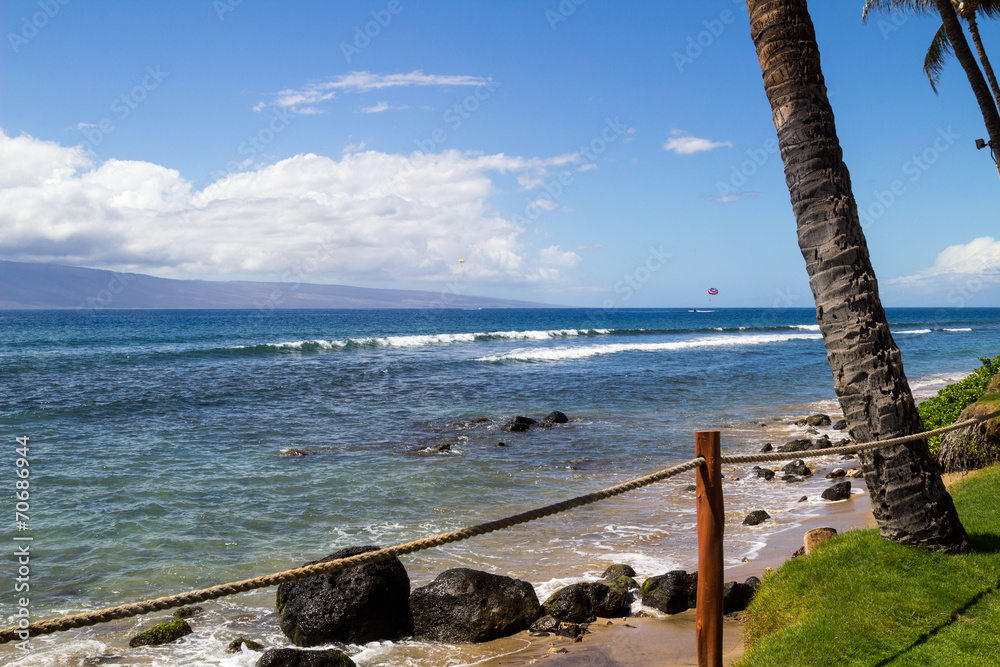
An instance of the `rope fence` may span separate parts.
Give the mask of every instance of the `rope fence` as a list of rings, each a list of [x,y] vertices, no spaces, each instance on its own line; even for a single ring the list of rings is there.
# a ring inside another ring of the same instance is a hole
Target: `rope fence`
[[[60,617],[23,626],[17,625],[0,629],[0,644],[22,639],[103,623],[196,603],[382,561],[395,557],[456,542],[539,519],[629,492],[698,468],[706,469],[706,456],[700,455],[689,461],[598,491],[493,521],[345,558],[309,565],[272,574],[124,605]],[[1000,416],[1000,410],[987,415],[923,433],[903,437],[833,448],[800,452],[774,452],[752,455],[731,455],[715,457],[718,464],[739,464],[816,457],[850,453],[908,443],[973,425]],[[699,486],[706,481],[699,475]]]
[[[632,491],[702,466],[705,461],[701,456],[688,461],[618,485],[501,519],[438,535],[341,559],[301,567],[273,574],[149,600],[62,617],[30,624],[26,627],[12,626],[0,630],[0,645],[21,637],[26,629],[31,637],[102,623],[195,603],[368,564],[470,538],[535,520]]]
[[[779,461],[791,459],[802,459],[841,454],[853,454],[861,451],[877,449],[919,441],[927,438],[974,425],[1000,416],[1000,411],[996,411],[981,417],[970,419],[941,428],[916,434],[883,440],[872,441],[837,447],[795,452],[773,452],[745,455],[723,455],[720,459],[721,464],[735,464]]]

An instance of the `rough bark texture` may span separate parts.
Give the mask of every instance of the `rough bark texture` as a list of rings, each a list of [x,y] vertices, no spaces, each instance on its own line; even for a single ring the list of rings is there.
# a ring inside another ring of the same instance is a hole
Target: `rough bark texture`
[[[770,102],[797,225],[799,243],[806,265],[837,394],[854,439],[861,442],[917,433],[923,430],[881,303],[851,188],[850,177],[843,159],[823,78],[815,35],[805,0],[748,0],[751,32],[763,74],[765,92]],[[960,552],[968,547],[967,537],[924,440],[860,455],[881,535],[891,540],[920,545],[947,552]]]
[[[967,19],[969,26],[970,34],[977,49],[977,53],[994,98],[1000,109],[1000,87],[990,61],[986,53],[981,38],[975,13],[972,13]]]
[[[1000,110],[990,93],[989,88],[967,42],[956,12],[950,0],[935,0],[954,53],[965,71],[981,110],[994,151],[1000,150]],[[1000,174],[1000,160],[996,166]]]

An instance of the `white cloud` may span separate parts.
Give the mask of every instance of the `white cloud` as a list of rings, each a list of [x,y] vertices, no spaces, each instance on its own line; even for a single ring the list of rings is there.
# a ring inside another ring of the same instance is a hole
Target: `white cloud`
[[[933,266],[913,274],[892,279],[886,282],[891,285],[914,286],[925,286],[937,284],[947,284],[963,280],[974,280],[986,283],[1000,283],[1000,242],[988,236],[975,239],[969,243],[949,246],[938,254]]]
[[[737,202],[749,198],[757,196],[761,193],[757,191],[747,191],[743,192],[723,195],[715,195],[707,197],[720,204],[725,204]]]
[[[554,201],[552,199],[543,197],[536,200],[528,206],[535,206],[541,209],[546,211],[550,211],[558,207],[558,204]]]
[[[0,252],[5,260],[53,262],[166,276],[252,275],[260,279],[353,283],[413,281],[440,284],[459,270],[454,258],[464,257],[463,278],[471,283],[530,284],[562,280],[557,267],[574,267],[580,258],[552,247],[537,252],[526,245],[523,229],[494,213],[491,198],[500,188],[493,182],[496,174],[518,175],[564,161],[562,156],[542,158],[464,153],[455,150],[434,154],[393,155],[375,151],[349,152],[338,159],[311,154],[299,155],[245,172],[226,175],[198,192],[175,170],[147,162],[112,160],[96,164],[78,147],[67,147],[26,136],[10,138],[0,129],[0,161],[19,168],[0,170]],[[306,274],[288,273],[305,266]]]
[[[380,75],[365,71],[355,72],[337,76],[321,82],[311,82],[298,89],[286,89],[271,95],[270,101],[260,101],[252,108],[257,112],[270,105],[282,107],[294,113],[322,113],[315,105],[335,97],[338,91],[349,92],[366,92],[392,87],[425,86],[477,86],[486,84],[490,79],[465,75],[428,75],[419,70],[407,73]]]
[[[383,101],[372,106],[366,107],[361,107],[361,112],[366,113],[379,113],[388,110],[389,106],[387,102]]]
[[[706,139],[688,136],[681,130],[675,129],[671,131],[671,138],[666,141],[663,146],[664,150],[672,151],[680,155],[687,155],[710,150],[721,147],[731,147],[732,143],[728,141],[722,142],[717,142]]]
[[[563,268],[575,268],[583,259],[573,251],[562,251],[557,244],[540,250],[539,257],[542,262]]]
[[[358,152],[362,150],[366,147],[366,142],[363,140],[356,144],[350,144],[344,147],[342,150],[343,153],[353,153]]]

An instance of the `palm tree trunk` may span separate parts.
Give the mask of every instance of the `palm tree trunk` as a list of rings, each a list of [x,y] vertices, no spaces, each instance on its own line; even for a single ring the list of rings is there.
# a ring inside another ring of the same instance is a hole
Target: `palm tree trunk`
[[[969,29],[987,80],[989,82],[995,101],[1000,109],[1000,86],[984,48],[980,35],[977,21],[974,12],[968,19]]]
[[[954,7],[951,0],[935,0],[954,53],[965,71],[978,102],[985,121],[988,134],[994,151],[1000,149],[1000,110],[990,94],[989,88],[969,47]],[[1000,175],[1000,161],[997,162],[997,168]]]
[[[923,430],[881,303],[851,188],[850,175],[844,163],[825,86],[814,31],[805,0],[748,0],[751,32],[763,74],[764,86],[772,111],[798,231],[798,237],[817,307],[817,316],[834,379],[835,390],[855,441],[876,440],[919,432]],[[924,441],[862,453],[861,459],[880,533],[889,539],[952,553],[966,550],[969,540]]]

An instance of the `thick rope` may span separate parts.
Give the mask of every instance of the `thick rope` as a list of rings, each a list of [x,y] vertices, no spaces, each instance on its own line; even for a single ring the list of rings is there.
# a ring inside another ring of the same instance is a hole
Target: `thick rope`
[[[726,455],[719,457],[722,464],[751,463],[813,458],[841,454],[846,454],[892,446],[923,440],[929,437],[941,434],[980,423],[1000,416],[1000,411],[996,411],[982,417],[970,419],[946,427],[911,435],[891,439],[854,444],[840,447],[794,452],[771,452],[759,454],[741,455]]]
[[[350,557],[309,565],[278,573],[160,598],[33,623],[24,628],[13,626],[0,630],[0,645],[22,637],[17,632],[27,630],[31,637],[83,627],[186,605],[327,573],[335,572],[466,539],[555,514],[631,491],[667,479],[705,464],[705,458],[698,457],[687,462],[602,490],[494,521]]]

